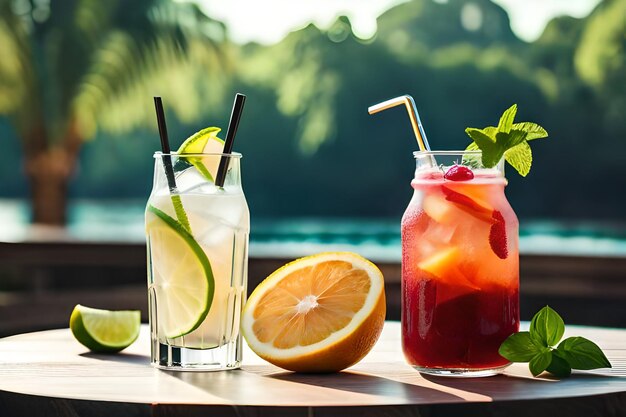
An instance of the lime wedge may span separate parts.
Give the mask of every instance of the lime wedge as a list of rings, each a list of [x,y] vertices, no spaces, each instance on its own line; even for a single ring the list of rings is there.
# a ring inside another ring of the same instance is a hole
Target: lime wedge
[[[200,326],[207,315],[212,304],[215,288],[215,283],[211,266],[206,254],[190,234],[185,230],[181,224],[162,211],[153,206],[149,206],[147,210],[156,216],[147,226],[151,256],[150,261],[153,272],[153,279],[157,302],[157,324],[159,328],[159,332],[169,338],[175,338],[188,334]]]
[[[70,329],[77,340],[82,344],[94,352],[111,353],[120,351],[132,344],[138,338],[140,327],[140,311],[136,310],[122,311],[113,311],[97,309],[86,307],[79,304],[75,306],[70,318]]]
[[[199,131],[184,141],[178,150],[177,154],[219,154],[223,152],[225,142],[216,135],[222,130],[216,127],[209,127]],[[200,173],[210,181],[213,182],[218,170],[220,159],[220,155],[208,155],[201,157],[189,157],[188,161],[196,167]]]

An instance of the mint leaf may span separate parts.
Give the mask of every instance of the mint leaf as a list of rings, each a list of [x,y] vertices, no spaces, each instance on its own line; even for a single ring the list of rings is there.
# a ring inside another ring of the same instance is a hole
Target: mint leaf
[[[494,139],[495,142],[496,134],[498,133],[498,129],[497,127],[489,126],[482,129],[483,133]]]
[[[557,348],[558,355],[565,359],[573,369],[587,370],[606,367],[611,368],[612,366],[600,348],[593,342],[583,337],[570,337],[561,342]]]
[[[566,360],[560,357],[557,350],[552,350],[552,360],[550,364],[546,370],[556,376],[560,378],[566,377],[570,376],[572,370],[571,367]]]
[[[559,314],[548,306],[544,306],[532,319],[530,327],[530,335],[533,340],[543,346],[548,347],[556,345],[562,337],[564,332],[564,323]]]
[[[495,146],[496,138],[488,135],[481,129],[475,128],[466,128],[465,131],[474,141],[478,147],[482,149],[482,146]]]
[[[504,154],[504,149],[496,147],[495,149],[491,150],[485,151],[485,149],[481,149],[482,151],[482,162],[485,167],[495,167],[502,158]]]
[[[512,125],[512,129],[515,129],[523,131],[527,133],[526,140],[531,140],[535,139],[544,138],[548,136],[548,134],[546,130],[538,124],[530,122],[519,122],[521,123],[516,123]]]
[[[493,167],[499,162],[503,155],[505,150],[497,141],[496,138],[492,138],[486,134],[480,129],[472,128],[468,128],[464,131],[471,137],[482,152],[482,161],[484,166],[488,168]]]
[[[530,145],[525,141],[505,151],[504,155],[505,159],[518,173],[524,177],[529,173],[531,167],[532,161],[532,154]]]
[[[514,104],[504,112],[499,121],[498,128],[498,132],[509,133],[512,127],[515,116],[517,112],[517,104]]]
[[[496,143],[501,144],[506,150],[516,146],[525,141],[527,133],[523,131],[519,130],[511,129],[508,133],[498,132],[496,135]]]
[[[519,332],[511,335],[502,343],[498,351],[501,356],[512,362],[528,362],[542,351],[541,347],[534,343],[529,332]]]
[[[529,368],[534,377],[540,374],[548,368],[552,361],[552,350],[546,349],[536,355],[530,360],[529,364]]]

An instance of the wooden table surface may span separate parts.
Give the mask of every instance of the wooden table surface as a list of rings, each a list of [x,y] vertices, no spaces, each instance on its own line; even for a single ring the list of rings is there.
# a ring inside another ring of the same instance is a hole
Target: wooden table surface
[[[329,375],[299,375],[279,369],[260,359],[245,346],[243,367],[239,370],[223,372],[164,372],[149,366],[149,330],[144,324],[137,342],[120,354],[112,355],[92,354],[75,341],[67,328],[12,336],[0,340],[0,415],[5,416],[115,416],[119,415],[154,416],[200,415],[223,416],[329,416],[347,412],[351,415],[435,416],[452,415],[561,416],[626,416],[626,330],[568,326],[566,336],[581,335],[596,341],[613,364],[613,369],[579,372],[561,381],[546,377],[532,378],[525,364],[514,364],[501,375],[485,378],[451,378],[423,376],[405,364],[400,345],[400,325],[396,322],[387,322],[380,340],[370,354],[360,363],[341,373]]]

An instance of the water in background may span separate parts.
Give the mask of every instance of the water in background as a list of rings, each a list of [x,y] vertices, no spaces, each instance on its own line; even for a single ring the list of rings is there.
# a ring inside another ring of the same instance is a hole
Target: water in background
[[[293,258],[321,251],[354,251],[375,261],[399,262],[401,258],[400,231],[400,219],[390,218],[373,219],[327,218],[303,218],[259,219],[252,214],[250,252],[251,257],[278,258]],[[626,257],[626,225],[592,222],[564,222],[549,220],[522,221],[520,227],[520,253],[528,254]],[[115,200],[109,201],[80,200],[71,202],[69,212],[69,223],[64,238],[74,241],[125,242],[143,243],[145,239],[143,227],[145,202],[136,200]],[[29,213],[27,203],[21,200],[0,200],[0,241],[18,242],[29,238]]]

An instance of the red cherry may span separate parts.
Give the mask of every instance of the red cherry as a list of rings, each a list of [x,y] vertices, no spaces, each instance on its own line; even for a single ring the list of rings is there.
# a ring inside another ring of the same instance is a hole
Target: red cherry
[[[457,181],[466,181],[470,180],[474,178],[474,174],[468,167],[460,165],[452,165],[445,174],[444,177],[446,180]]]
[[[507,238],[504,218],[498,210],[494,210],[492,216],[494,222],[491,227],[489,237],[489,242],[492,250],[499,258],[504,259],[508,258]]]

